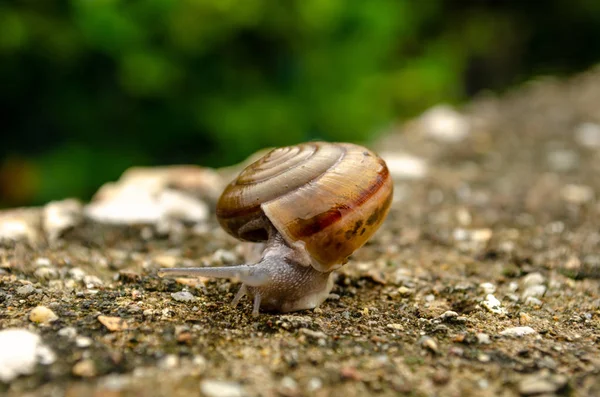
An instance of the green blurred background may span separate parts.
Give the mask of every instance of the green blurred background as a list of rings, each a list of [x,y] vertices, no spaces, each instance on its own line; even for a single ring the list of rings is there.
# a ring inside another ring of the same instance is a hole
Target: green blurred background
[[[485,89],[499,92],[539,74],[567,75],[586,69],[600,59],[600,0],[510,1],[352,0],[69,0],[22,0],[0,2],[0,104],[2,108],[2,144],[0,148],[0,206],[35,204],[58,198],[75,196],[87,199],[105,181],[116,179],[128,166],[185,163],[219,166],[236,163],[259,148],[316,139],[368,142],[393,122],[410,117],[439,102],[459,104]]]

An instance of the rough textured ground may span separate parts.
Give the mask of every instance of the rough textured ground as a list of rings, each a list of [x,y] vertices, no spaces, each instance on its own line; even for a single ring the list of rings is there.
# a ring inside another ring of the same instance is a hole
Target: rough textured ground
[[[506,396],[531,395],[600,396],[600,162],[600,83],[598,70],[567,81],[546,80],[530,84],[498,98],[480,98],[462,112],[471,125],[470,133],[459,142],[445,143],[426,134],[417,120],[390,132],[375,149],[389,153],[407,153],[426,161],[428,171],[423,178],[405,179],[397,169],[395,200],[389,217],[379,233],[339,273],[332,297],[316,310],[283,315],[264,313],[253,319],[247,299],[236,309],[228,305],[239,286],[232,282],[204,280],[190,282],[158,279],[155,272],[162,266],[242,262],[243,247],[220,231],[213,218],[207,225],[158,232],[151,227],[129,228],[104,227],[87,221],[51,247],[7,243],[0,250],[0,329],[16,327],[33,329],[58,356],[53,365],[38,365],[34,373],[0,385],[0,392],[6,395],[129,396],[153,395],[296,396],[313,395]],[[40,305],[50,308],[59,318],[45,325],[29,321],[30,310]],[[112,331],[99,320],[99,315],[121,318]],[[514,327],[530,327],[535,332],[522,336],[505,335]],[[185,290],[194,296],[193,301],[177,301],[171,294]],[[18,290],[29,283],[35,288]]]

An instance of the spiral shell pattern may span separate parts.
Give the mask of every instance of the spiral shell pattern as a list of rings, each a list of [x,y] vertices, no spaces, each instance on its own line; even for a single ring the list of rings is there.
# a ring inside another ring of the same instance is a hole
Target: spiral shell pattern
[[[277,148],[246,168],[224,191],[217,205],[217,217],[222,227],[233,236],[248,241],[262,241],[268,238],[261,219],[267,218],[291,246],[303,246],[310,255],[316,269],[324,272],[333,270],[346,262],[349,255],[364,244],[380,226],[387,214],[391,203],[393,184],[386,165],[382,159],[364,147],[347,143],[310,142],[293,146]]]

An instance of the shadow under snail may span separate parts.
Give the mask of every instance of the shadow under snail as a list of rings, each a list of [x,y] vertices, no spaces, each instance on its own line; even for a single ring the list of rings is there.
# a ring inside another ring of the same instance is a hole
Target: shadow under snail
[[[242,241],[267,242],[261,258],[257,263],[218,267],[160,269],[159,276],[211,277],[239,279],[243,284],[231,303],[235,306],[245,294],[253,299],[253,315],[258,315],[259,309],[284,312],[315,308],[327,298],[333,286],[332,272],[347,262],[349,256],[372,236],[387,216],[392,199],[393,183],[384,160],[368,149],[354,144],[343,143],[310,142],[292,146],[276,148],[243,170],[238,177],[226,187],[217,204],[216,211],[217,219],[225,231]]]

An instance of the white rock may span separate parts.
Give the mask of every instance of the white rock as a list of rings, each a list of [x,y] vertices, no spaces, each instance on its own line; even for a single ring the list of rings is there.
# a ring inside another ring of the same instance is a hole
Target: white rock
[[[461,141],[466,138],[470,131],[470,122],[468,118],[455,110],[454,108],[446,104],[442,104],[429,109],[420,116],[419,121],[424,133],[441,142],[448,143],[456,143]]]
[[[508,328],[501,332],[500,331],[500,335],[514,337],[520,337],[536,333],[536,332],[533,328],[526,326],[522,326],[524,327],[514,327]]]
[[[479,288],[486,294],[493,294],[496,290],[496,286],[493,284],[489,282],[486,282],[481,284],[480,283]]]
[[[93,341],[91,338],[83,336],[78,336],[77,338],[76,336],[75,342],[76,346],[82,348],[86,348],[92,345]]]
[[[34,263],[36,267],[48,267],[52,265],[52,264],[49,258],[44,257],[40,257],[36,259]]]
[[[58,335],[64,337],[71,339],[77,336],[77,332],[76,328],[72,327],[68,326],[70,327],[66,327],[62,328],[58,331]]]
[[[524,277],[523,276],[522,282],[524,287],[539,285],[544,284],[546,280],[545,279],[545,278],[541,273],[537,272],[532,272],[534,273],[530,273]]]
[[[64,232],[80,224],[83,218],[82,216],[83,206],[77,199],[67,199],[66,200],[50,202],[43,208],[42,224],[50,242],[54,242],[58,240]]]
[[[540,306],[544,303],[541,300],[535,297],[531,296],[530,296],[525,299],[525,304],[529,306]]]
[[[24,209],[17,209],[4,211],[0,211],[0,241],[5,240],[17,242],[27,242],[30,244],[35,245],[42,240],[40,230],[39,230],[41,218],[39,209]]]
[[[166,189],[159,191],[150,190],[144,187],[126,185],[121,188],[107,200],[95,201],[85,207],[85,215],[98,222],[114,224],[154,224],[163,221],[175,219],[191,222],[198,222],[205,221],[209,214],[208,206],[202,201],[182,192],[170,189]]]
[[[416,180],[424,178],[428,172],[428,167],[426,162],[423,158],[408,154],[395,152],[391,153],[385,152],[380,153],[380,155],[386,162],[389,172],[393,179],[408,180]]]
[[[532,297],[536,298],[541,297],[545,294],[547,288],[543,285],[534,285],[527,287],[525,290],[522,294],[522,299],[526,299],[530,297]]]
[[[575,130],[575,139],[578,144],[584,147],[591,149],[595,149],[600,148],[600,124],[588,122],[579,125]]]
[[[246,395],[243,389],[238,383],[221,381],[213,380],[205,380],[201,382],[200,387],[202,394],[207,397],[242,397]]]
[[[488,294],[483,302],[481,303],[483,307],[484,307],[489,311],[496,314],[502,315],[506,314],[506,309],[501,306],[501,302],[493,295],[492,294]]]
[[[179,291],[181,292],[171,293],[172,298],[177,301],[180,302],[192,302],[196,300],[196,297],[189,292],[185,291]]]
[[[32,374],[37,363],[47,365],[53,363],[56,358],[55,354],[47,347],[42,342],[40,336],[25,329],[8,329],[0,331],[0,380],[7,383],[20,375]]]
[[[479,344],[490,344],[491,342],[490,336],[488,334],[482,333],[478,333],[476,336]]]
[[[133,168],[126,171],[118,182],[104,185],[95,195],[92,203],[85,207],[85,215],[99,222],[118,224],[156,224],[157,222],[175,219],[190,222],[198,222],[206,220],[209,212],[206,204],[203,199],[213,201],[217,199],[223,187],[223,180],[214,170],[192,166],[172,166],[168,167],[142,168]]]

